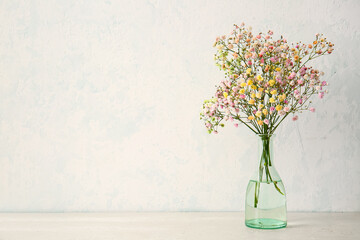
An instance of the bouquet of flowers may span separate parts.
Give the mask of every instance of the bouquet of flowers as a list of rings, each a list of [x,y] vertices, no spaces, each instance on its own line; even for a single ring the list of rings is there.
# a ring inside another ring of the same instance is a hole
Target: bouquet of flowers
[[[289,44],[286,39],[281,36],[277,41],[272,38],[273,32],[253,34],[251,27],[247,28],[242,23],[241,26],[234,25],[234,29],[229,36],[217,37],[214,45],[217,49],[215,56],[216,65],[225,72],[225,77],[216,88],[215,96],[209,100],[205,100],[200,117],[204,122],[209,133],[218,133],[218,127],[224,127],[224,122],[232,123],[236,127],[242,123],[261,138],[261,148],[260,166],[255,178],[250,181],[247,191],[254,192],[252,196],[245,206],[257,209],[259,202],[261,184],[273,184],[275,193],[283,195],[283,215],[281,219],[274,217],[276,224],[268,224],[263,219],[259,220],[261,212],[255,214],[254,210],[246,210],[246,224],[251,227],[262,228],[274,228],[274,226],[282,227],[286,226],[286,209],[284,189],[282,182],[273,166],[271,156],[270,138],[281,123],[291,114],[294,121],[298,119],[297,113],[307,110],[314,112],[315,108],[311,106],[311,97],[316,94],[322,99],[327,92],[326,87],[328,83],[319,79],[324,73],[308,65],[313,60],[321,56],[331,54],[334,45],[321,34],[317,34],[314,41],[308,44],[300,42],[293,44]],[[274,200],[280,197],[273,195]],[[278,212],[274,216],[279,216]]]
[[[297,113],[304,110],[315,111],[309,100],[315,94],[322,98],[327,91],[325,87],[329,84],[319,79],[324,73],[307,65],[312,60],[324,55],[332,53],[334,44],[328,42],[322,34],[317,34],[315,39],[311,44],[298,43],[289,45],[284,37],[273,41],[271,30],[266,34],[261,33],[254,35],[250,26],[247,30],[242,23],[241,26],[234,25],[234,29],[229,36],[217,37],[214,45],[217,49],[215,56],[216,65],[225,72],[225,79],[220,82],[214,97],[204,102],[200,118],[204,120],[206,127],[210,133],[218,133],[218,126],[224,127],[224,121],[232,122],[236,128],[239,123],[243,124],[256,134],[273,134],[283,120],[292,113],[294,122],[298,119]]]

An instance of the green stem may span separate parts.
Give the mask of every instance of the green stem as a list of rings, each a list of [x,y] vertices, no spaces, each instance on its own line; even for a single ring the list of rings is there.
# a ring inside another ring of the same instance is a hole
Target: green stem
[[[266,181],[269,185],[269,183],[273,183],[275,188],[280,194],[284,195],[284,194],[278,186],[276,181],[274,181],[271,175],[270,168],[268,168],[272,166],[270,148],[270,137],[272,136],[264,135],[259,137],[261,137],[262,144],[262,148],[261,151],[262,151],[260,159],[259,170],[259,176],[258,180],[255,185],[255,186],[254,207],[257,208],[258,206],[260,191],[260,184],[261,184],[263,180],[262,179],[263,171],[265,170]]]

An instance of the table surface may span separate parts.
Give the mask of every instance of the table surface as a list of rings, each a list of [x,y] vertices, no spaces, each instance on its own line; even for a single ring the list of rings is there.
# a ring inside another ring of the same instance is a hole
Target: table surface
[[[262,230],[247,228],[244,224],[244,212],[139,212],[137,213],[0,213],[0,240],[21,240],[34,239],[38,240],[67,239],[85,240],[99,239],[103,240],[116,239],[136,240],[140,239],[163,240],[176,240],[181,239],[200,240],[204,239],[208,240],[247,239],[274,239],[278,240],[285,239],[297,240],[325,239],[342,239],[360,239],[360,213],[288,213],[288,225],[285,229],[269,230]]]

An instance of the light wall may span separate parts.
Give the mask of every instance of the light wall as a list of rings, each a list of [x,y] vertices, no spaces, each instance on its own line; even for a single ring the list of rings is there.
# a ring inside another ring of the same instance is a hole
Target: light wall
[[[323,100],[315,99],[316,113],[302,113],[298,122],[286,121],[277,132],[275,147],[275,163],[286,187],[289,211],[360,211],[360,112],[359,107],[360,5],[358,0],[340,1],[229,1],[170,1],[145,0],[128,1],[62,0],[25,1],[5,0],[0,3],[0,211],[236,211],[244,209],[244,195],[248,181],[257,164],[257,138],[243,126],[236,128],[227,125],[218,135],[209,135],[199,118],[202,101],[213,96],[215,86],[224,76],[214,64],[212,46],[216,37],[230,32],[234,23],[251,25],[255,32],[273,30],[276,37],[283,35],[291,42],[297,41],[312,42],[316,33],[324,33],[335,45],[334,54],[317,60],[314,66],[324,71],[330,92]]]

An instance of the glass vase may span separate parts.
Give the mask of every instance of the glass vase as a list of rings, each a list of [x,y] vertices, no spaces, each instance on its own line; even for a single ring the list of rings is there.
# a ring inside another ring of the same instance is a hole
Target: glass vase
[[[246,193],[245,210],[245,223],[247,227],[262,229],[272,229],[283,228],[287,226],[286,205],[286,195],[283,183],[279,175],[274,166],[273,149],[273,141],[274,135],[262,134],[258,134],[259,162],[257,169],[249,182]]]

